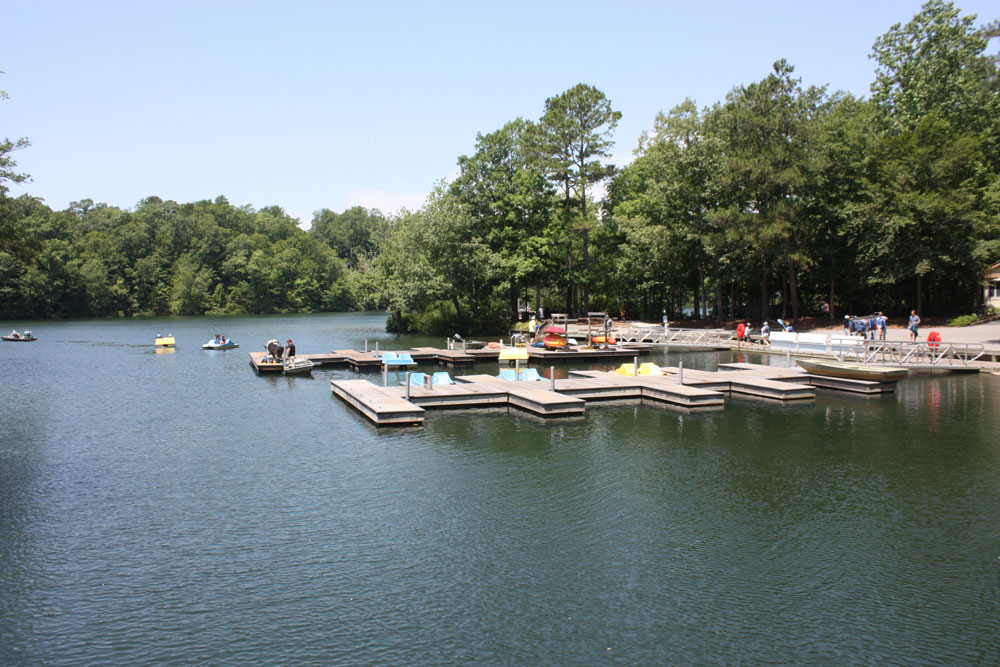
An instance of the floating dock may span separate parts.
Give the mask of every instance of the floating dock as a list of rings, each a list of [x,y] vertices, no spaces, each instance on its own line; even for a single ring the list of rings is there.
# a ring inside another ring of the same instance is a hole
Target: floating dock
[[[283,364],[280,362],[270,362],[266,361],[267,356],[267,352],[250,352],[249,355],[251,365],[258,374],[281,374],[283,371]]]
[[[875,395],[895,392],[896,381],[877,381],[834,377],[815,374],[811,374],[799,367],[779,367],[745,363],[719,364],[719,370],[752,373],[760,377],[778,381],[790,381],[809,385],[820,388],[869,395]]]
[[[717,373],[665,366],[663,375],[620,375],[614,372],[590,370],[570,371],[568,378],[536,381],[510,381],[491,375],[459,375],[455,384],[379,387],[365,380],[331,381],[332,392],[377,424],[422,424],[424,409],[456,407],[513,406],[542,417],[583,416],[587,401],[632,400],[648,400],[693,411],[723,408],[726,394],[736,394],[784,402],[815,399],[817,387],[868,395],[876,395],[893,391],[896,383],[837,378],[815,375],[798,368],[738,363],[721,365]]]

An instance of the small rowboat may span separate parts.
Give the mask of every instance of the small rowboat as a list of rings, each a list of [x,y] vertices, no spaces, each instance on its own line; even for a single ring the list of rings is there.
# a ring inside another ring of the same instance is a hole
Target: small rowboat
[[[311,373],[314,364],[310,359],[303,357],[296,357],[289,361],[284,362],[282,371],[284,375],[301,375]]]
[[[894,382],[905,377],[909,373],[906,368],[850,363],[821,359],[797,359],[796,363],[807,372],[819,375],[851,379],[886,382]]]
[[[38,337],[32,336],[34,335],[28,336],[19,335],[17,336],[6,335],[1,337],[4,341],[13,342],[29,342],[36,341]]]

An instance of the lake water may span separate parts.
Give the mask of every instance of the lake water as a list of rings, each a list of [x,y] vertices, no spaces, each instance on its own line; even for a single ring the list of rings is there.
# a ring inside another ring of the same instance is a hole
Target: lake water
[[[912,376],[887,397],[867,398],[821,391],[815,400],[787,405],[733,397],[720,412],[688,414],[657,405],[589,404],[585,419],[546,422],[518,411],[432,411],[421,428],[377,429],[331,394],[329,380],[358,375],[347,369],[318,369],[309,377],[257,377],[246,356],[270,338],[294,338],[300,353],[369,346],[395,350],[444,340],[386,335],[381,314],[30,323],[38,343],[0,343],[0,375],[7,390],[0,430],[0,664],[132,665],[137,663],[413,665],[788,664],[998,664],[1000,657],[1000,376]],[[656,353],[651,361],[711,370],[736,353]],[[218,353],[199,349],[218,331],[243,347]],[[157,352],[151,345],[157,331],[175,334],[177,349]],[[495,362],[459,372],[497,372]]]

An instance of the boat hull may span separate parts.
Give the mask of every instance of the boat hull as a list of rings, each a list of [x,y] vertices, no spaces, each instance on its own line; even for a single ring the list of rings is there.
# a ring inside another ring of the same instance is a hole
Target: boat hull
[[[895,382],[907,376],[908,370],[904,368],[892,367],[869,366],[858,364],[851,364],[833,361],[808,359],[797,359],[796,363],[802,368],[810,373],[831,377],[861,380],[888,382]]]
[[[32,342],[37,340],[37,338],[33,336],[31,337],[20,337],[2,336],[2,340],[9,342]]]
[[[297,358],[294,362],[284,364],[283,371],[283,375],[302,375],[311,373],[314,363],[307,359],[298,360]]]
[[[211,343],[207,343],[202,346],[203,349],[213,350],[217,350],[234,349],[239,347],[239,345],[234,343],[218,344]]]

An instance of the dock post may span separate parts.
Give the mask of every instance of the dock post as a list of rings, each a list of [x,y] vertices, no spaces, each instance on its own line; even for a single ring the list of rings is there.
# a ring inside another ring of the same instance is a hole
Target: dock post
[[[375,356],[379,356],[379,343],[380,342],[376,341],[375,346]]]
[[[638,377],[639,369],[638,356],[634,356],[636,357],[633,357],[633,366],[634,376]]]
[[[365,346],[364,351],[367,355],[368,351],[368,339],[365,339]]]
[[[519,364],[519,360],[515,360],[515,381],[519,380],[520,373]]]
[[[408,402],[410,399],[410,371],[406,371],[405,376],[405,398]]]
[[[679,363],[679,384],[682,385],[684,384],[683,373],[683,363],[681,360]]]
[[[388,368],[387,364],[382,364],[383,380],[383,387],[388,387]]]
[[[551,391],[555,392],[555,383],[554,366],[550,366],[550,385]]]
[[[790,350],[786,350],[786,362],[790,363]]]

